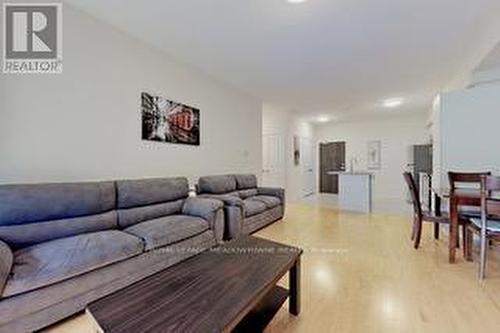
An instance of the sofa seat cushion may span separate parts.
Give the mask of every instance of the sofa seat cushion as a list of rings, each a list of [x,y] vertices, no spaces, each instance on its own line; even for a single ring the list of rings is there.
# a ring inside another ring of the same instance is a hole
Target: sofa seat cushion
[[[184,215],[173,215],[164,217],[140,223],[123,230],[126,232],[136,236],[144,240],[146,251],[172,244],[198,235],[209,229],[209,222],[199,217]]]
[[[11,296],[53,284],[96,269],[137,255],[143,252],[143,243],[139,238],[117,230],[111,230],[84,234],[54,240],[18,250],[14,252],[14,262],[11,273],[2,297]]]
[[[258,195],[251,198],[254,200],[260,201],[264,203],[268,209],[276,207],[280,205],[281,204],[281,200],[278,197],[265,195]]]
[[[244,207],[245,217],[256,215],[263,212],[267,209],[267,207],[262,201],[256,200],[252,196],[251,198],[245,199],[244,202]]]

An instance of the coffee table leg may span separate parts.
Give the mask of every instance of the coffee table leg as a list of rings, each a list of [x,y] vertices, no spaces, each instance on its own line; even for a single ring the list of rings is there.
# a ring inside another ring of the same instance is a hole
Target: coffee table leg
[[[295,316],[299,315],[300,311],[300,258],[299,256],[295,263],[292,267],[289,272],[289,294],[290,292],[289,301],[289,312]]]

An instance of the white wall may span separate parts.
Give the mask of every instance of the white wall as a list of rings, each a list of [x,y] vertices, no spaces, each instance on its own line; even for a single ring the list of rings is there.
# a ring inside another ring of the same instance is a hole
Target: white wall
[[[451,170],[462,171],[479,171],[488,170],[500,175],[500,143],[498,139],[498,130],[497,125],[500,119],[500,46],[497,46],[468,77],[467,88],[454,91],[444,92],[439,96],[432,116],[435,160],[441,161],[435,164],[434,177],[435,185],[442,187],[448,186],[447,172]]]
[[[375,200],[381,200],[402,201],[406,199],[406,190],[402,175],[406,168],[407,163],[411,160],[411,146],[415,144],[425,144],[430,142],[430,136],[426,128],[428,120],[428,114],[423,112],[409,115],[363,121],[359,121],[340,123],[332,123],[316,126],[315,132],[317,144],[323,142],[346,141],[346,168],[350,168],[350,159],[355,158],[359,161],[355,166],[355,171],[367,171],[367,143],[372,140],[381,140],[381,169],[371,171],[374,175],[373,195]]]
[[[441,103],[441,96],[439,95],[434,99],[433,103],[431,115],[431,132],[433,144],[433,168],[432,185],[436,188],[441,188],[442,168],[442,155],[441,132],[441,119],[440,115]]]
[[[293,154],[293,136],[298,135],[302,140],[307,139],[314,142],[313,126],[308,122],[297,117],[293,113],[270,104],[264,104],[262,117],[263,125],[263,135],[273,134],[277,134],[281,136],[285,142],[283,171],[284,177],[284,184],[286,191],[287,201],[296,201],[302,199],[302,195],[304,176],[304,168],[301,162],[297,167],[294,163]]]
[[[446,172],[450,170],[463,171],[474,171],[489,170],[500,174],[500,145],[498,124],[500,123],[500,84],[485,84],[469,89],[446,93],[441,95],[441,105],[439,115],[441,150],[441,181],[443,185],[447,185]]]
[[[64,9],[64,69],[61,75],[0,75],[0,182],[63,181],[183,175],[195,180],[198,175],[231,172],[253,172],[259,174],[261,169],[261,102],[216,81],[193,68],[182,64],[164,54],[65,4]],[[154,93],[201,109],[201,147],[141,141],[140,93],[144,91]]]

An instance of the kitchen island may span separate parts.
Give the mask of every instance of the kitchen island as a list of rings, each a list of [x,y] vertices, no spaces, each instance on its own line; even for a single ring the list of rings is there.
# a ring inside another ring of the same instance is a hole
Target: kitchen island
[[[344,172],[333,171],[326,173],[330,175],[339,175],[339,208],[343,210],[369,213],[372,209],[372,183],[373,175],[368,172]]]

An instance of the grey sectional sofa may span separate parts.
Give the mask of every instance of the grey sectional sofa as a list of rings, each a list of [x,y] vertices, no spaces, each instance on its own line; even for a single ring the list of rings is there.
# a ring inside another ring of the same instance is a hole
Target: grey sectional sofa
[[[231,239],[252,233],[282,218],[285,210],[285,194],[284,189],[278,188],[258,187],[256,175],[245,174],[241,175],[230,175],[208,176],[199,178],[197,186],[198,197],[215,198],[224,202],[225,220],[225,232],[224,239]]]
[[[1,185],[0,191],[0,332],[24,332],[39,329],[80,311],[90,302],[113,292],[209,248],[222,241],[224,224],[222,202],[215,200],[188,197],[188,181],[184,178],[168,178],[164,179],[130,180],[111,182],[17,185]]]

